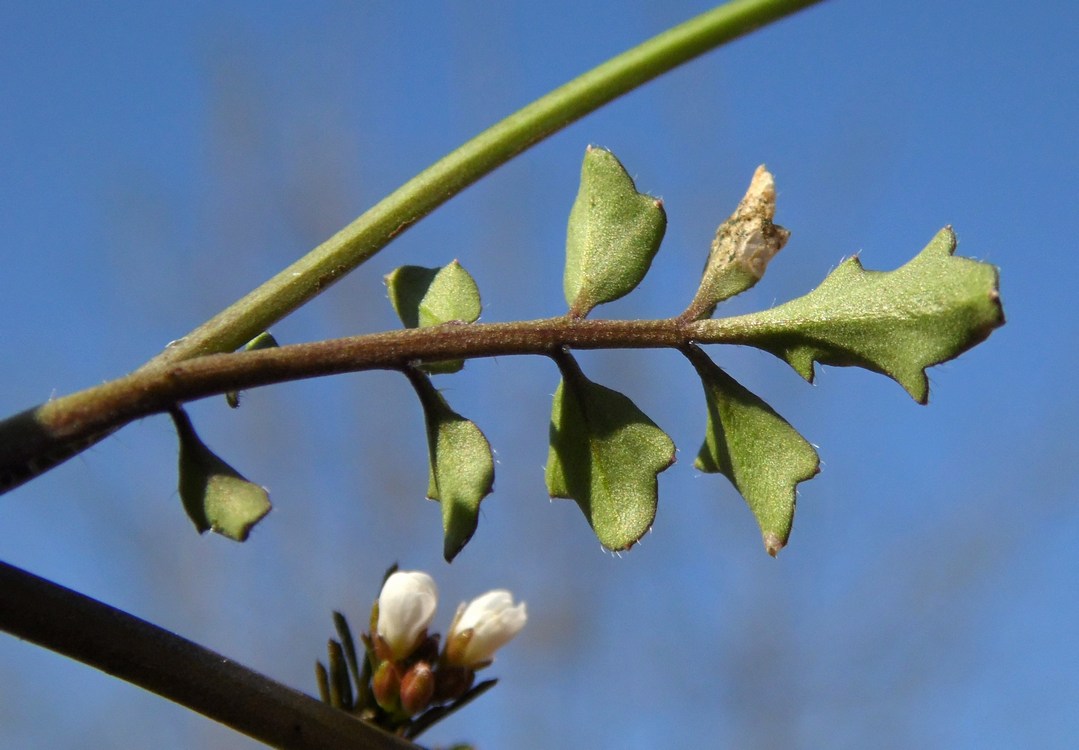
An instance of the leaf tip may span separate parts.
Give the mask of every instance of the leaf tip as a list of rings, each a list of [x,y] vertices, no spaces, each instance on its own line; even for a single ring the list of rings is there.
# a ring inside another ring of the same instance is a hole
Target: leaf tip
[[[452,563],[455,558],[463,549],[471,539],[474,534],[470,533],[468,535],[458,539],[445,538],[444,543],[443,555],[446,563]]]
[[[225,519],[212,525],[211,530],[216,533],[238,542],[246,542],[253,528],[271,512],[272,506],[269,499],[269,492],[265,487],[251,483],[251,498],[248,502],[254,507],[242,519]]]
[[[922,367],[913,371],[898,371],[887,374],[902,387],[918,405],[927,405],[929,396],[929,383],[926,368]]]
[[[814,353],[803,349],[796,349],[788,352],[785,358],[794,371],[803,378],[808,384],[814,384],[815,380]]]
[[[770,531],[763,534],[763,539],[766,551],[771,557],[775,558],[780,550],[785,547],[786,542],[773,532]]]
[[[949,255],[953,255],[957,248],[957,238],[952,225],[950,224],[944,226],[938,234],[938,235]]]

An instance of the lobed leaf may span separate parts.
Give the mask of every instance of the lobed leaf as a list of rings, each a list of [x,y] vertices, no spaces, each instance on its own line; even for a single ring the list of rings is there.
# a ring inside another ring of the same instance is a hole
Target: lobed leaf
[[[424,408],[429,451],[429,481],[427,496],[441,504],[444,533],[444,558],[451,562],[473,535],[477,527],[480,501],[492,491],[494,478],[494,463],[492,451],[486,438],[475,424],[453,411],[425,375],[417,372],[409,375]]]
[[[865,271],[857,257],[846,260],[809,294],[770,310],[720,321],[702,321],[705,330],[712,325],[739,329],[742,342],[766,350],[787,361],[806,380],[813,382],[813,363],[861,367],[887,375],[898,382],[919,404],[928,401],[927,367],[952,359],[981,341],[1004,322],[998,287],[998,271],[993,265],[953,255],[957,243],[950,227],[944,228],[913,260],[891,272]]]
[[[179,492],[183,506],[200,533],[210,530],[237,541],[245,541],[254,525],[271,510],[267,490],[247,480],[211,451],[198,437],[186,413],[178,407],[172,413],[180,443],[179,466]]]
[[[617,299],[631,292],[645,276],[662,240],[666,225],[666,215],[660,200],[638,192],[631,177],[611,152],[590,146],[583,160],[579,190],[570,214],[567,233],[564,291],[571,317],[584,317],[597,305]]]
[[[405,326],[409,328],[424,328],[449,323],[471,323],[479,319],[482,309],[479,291],[473,277],[455,260],[442,268],[428,268],[417,266],[403,266],[396,269],[385,277],[391,303]],[[450,373],[460,371],[464,365],[462,359],[423,364],[422,368],[429,373]]]
[[[554,395],[550,431],[550,446],[546,470],[546,483],[550,496],[575,500],[603,545],[610,550],[627,550],[649,530],[655,517],[658,491],[658,475],[675,461],[675,447],[671,439],[628,398],[621,393],[589,381],[569,355],[560,361],[563,377]]]
[[[686,352],[701,378],[708,411],[708,419],[705,438],[695,462],[696,468],[706,473],[721,473],[728,478],[745,500],[758,521],[766,549],[773,557],[788,542],[796,504],[796,484],[813,478],[819,471],[819,458],[814,447],[765,402],[745,388],[715,364],[699,349],[692,347]]]

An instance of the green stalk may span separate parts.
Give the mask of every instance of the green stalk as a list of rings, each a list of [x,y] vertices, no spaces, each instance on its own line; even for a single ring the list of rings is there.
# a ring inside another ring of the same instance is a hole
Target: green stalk
[[[334,283],[383,248],[397,235],[469,185],[542,139],[634,88],[718,46],[821,0],[735,0],[698,16],[614,58],[530,104],[479,135],[416,176],[315,249],[169,347],[142,367],[139,372],[155,371],[197,356],[233,351]],[[96,443],[125,422],[101,420],[102,405],[94,402],[103,392],[90,388],[20,413],[0,422],[0,492],[7,491],[47,471]],[[71,427],[91,412],[104,427],[92,434]]]
[[[616,98],[698,56],[740,36],[822,0],[735,0],[698,16],[647,41],[553,91],[496,124],[420,173],[315,249],[187,335],[150,362],[150,367],[206,354],[233,351],[317,295],[379,251],[403,231],[468,186],[538,142]]]
[[[736,0],[682,24],[617,57],[543,97],[484,132],[412,179],[317,248],[162,352],[134,375],[170,370],[185,359],[235,350],[371,257],[404,230],[469,185],[534,144],[608,102],[700,54],[821,0]],[[146,622],[0,562],[0,629],[91,665],[164,696],[274,746],[294,748],[385,748],[414,746],[276,683]],[[0,422],[0,483],[5,491],[49,469],[97,441],[132,417],[100,408],[109,396],[127,398],[114,383],[58,399]],[[102,426],[87,431],[96,414]]]

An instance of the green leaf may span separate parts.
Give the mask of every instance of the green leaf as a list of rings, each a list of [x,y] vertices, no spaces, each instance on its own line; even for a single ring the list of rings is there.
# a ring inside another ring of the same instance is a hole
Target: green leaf
[[[478,288],[473,277],[455,260],[442,268],[428,268],[416,266],[401,266],[385,277],[391,303],[405,326],[409,328],[423,328],[449,323],[471,323],[477,321],[482,309]],[[422,365],[425,371],[433,373],[449,373],[459,371],[463,366],[463,360],[452,360]]]
[[[330,704],[337,708],[345,710],[351,710],[353,706],[352,688],[349,679],[345,657],[342,645],[333,639],[328,639],[327,650],[329,670],[329,686]]]
[[[254,525],[270,511],[271,506],[265,489],[247,480],[211,451],[198,437],[186,413],[178,407],[171,412],[180,441],[179,470],[179,493],[185,510],[200,533],[210,530],[237,541],[245,541]]]
[[[251,351],[279,347],[278,343],[272,334],[268,332],[262,332],[244,346],[243,351]],[[239,407],[240,403],[240,391],[229,391],[225,395],[228,406],[234,409]]]
[[[637,192],[633,180],[611,152],[590,146],[583,161],[579,191],[570,214],[567,236],[564,290],[571,317],[584,317],[597,305],[620,298],[634,289],[646,274],[663,238],[667,218],[660,200]]]
[[[759,523],[766,550],[773,556],[787,543],[792,525],[796,501],[796,484],[813,478],[819,472],[819,458],[814,448],[786,421],[761,399],[746,389],[716,365],[699,348],[691,347],[685,351],[702,379],[708,411],[708,420],[705,438],[695,462],[696,468],[706,473],[721,473],[727,477],[746,501]]]
[[[912,261],[891,272],[865,271],[857,258],[847,259],[809,294],[769,310],[735,318],[698,323],[706,331],[712,326],[739,331],[739,342],[759,347],[787,361],[804,378],[812,383],[814,362],[844,366],[859,366],[892,377],[920,404],[929,398],[925,368],[952,359],[980,342],[1005,321],[999,297],[997,269],[989,264],[953,255],[956,243],[952,230],[946,226]]]
[[[789,231],[773,223],[776,208],[774,178],[762,164],[755,172],[745,195],[732,215],[720,225],[716,232],[697,293],[683,317],[692,320],[710,317],[718,303],[743,292],[755,285],[762,277],[769,262],[783,247],[789,237]]]
[[[554,396],[550,432],[550,447],[546,469],[546,482],[550,496],[575,500],[603,545],[610,550],[627,550],[645,534],[653,523],[657,504],[657,476],[676,460],[673,441],[629,399],[621,393],[589,381],[568,354],[558,361],[563,377]]]
[[[460,551],[476,531],[480,501],[492,491],[494,477],[494,463],[492,451],[486,438],[475,424],[453,411],[427,377],[419,372],[412,371],[407,373],[416,390],[424,409],[429,450],[429,482],[427,496],[441,504],[444,533],[444,557],[449,563]]]
[[[409,328],[434,326],[449,322],[475,322],[481,313],[481,303],[478,289],[473,277],[455,260],[442,268],[427,268],[416,266],[401,266],[385,277],[391,302],[402,321]]]

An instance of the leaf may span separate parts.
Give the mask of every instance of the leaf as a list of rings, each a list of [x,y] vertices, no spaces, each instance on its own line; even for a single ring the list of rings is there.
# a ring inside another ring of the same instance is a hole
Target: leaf
[[[417,717],[402,730],[402,735],[408,739],[413,739],[421,734],[431,726],[463,708],[499,683],[497,679],[488,679],[473,686],[459,698],[448,704],[432,708]],[[450,750],[475,750],[474,746],[466,744],[458,744],[451,746]]]
[[[345,710],[351,710],[353,706],[352,686],[349,680],[345,657],[342,645],[333,639],[328,639],[327,651],[329,670],[329,686],[330,704],[337,708]]]
[[[324,703],[330,704],[331,700],[329,684],[329,675],[327,669],[321,662],[316,660],[315,671],[320,700]]]
[[[858,366],[887,375],[898,382],[919,404],[928,399],[927,367],[952,359],[980,342],[1005,321],[998,292],[998,271],[993,265],[953,255],[957,243],[951,228],[945,227],[913,260],[891,272],[865,271],[857,257],[846,260],[809,294],[769,310],[735,318],[698,323],[705,332],[713,327],[738,330],[738,341],[764,349],[786,361],[809,382],[813,382],[813,362],[843,366]]]
[[[185,510],[200,533],[210,530],[237,541],[245,541],[254,525],[271,510],[267,490],[247,480],[211,451],[198,437],[186,413],[178,407],[171,412],[180,441],[179,470],[179,493]]]
[[[637,192],[633,180],[611,152],[589,146],[583,161],[579,191],[570,214],[567,233],[564,292],[572,317],[585,317],[596,305],[620,298],[634,289],[646,274],[663,238],[667,218],[660,200]]]
[[[699,348],[690,347],[686,352],[702,380],[708,411],[708,422],[704,441],[694,466],[705,473],[721,473],[727,477],[747,502],[760,526],[766,550],[773,556],[787,543],[792,525],[796,501],[796,484],[813,478],[819,471],[819,458],[814,448],[785,420],[761,399],[746,389],[716,365]]]
[[[252,351],[279,347],[278,343],[272,334],[268,332],[262,332],[244,346],[243,351]],[[240,403],[240,391],[230,391],[225,394],[227,403],[229,407],[235,409],[239,407]]]
[[[428,268],[416,266],[401,266],[385,277],[391,303],[405,326],[409,328],[423,328],[450,323],[471,323],[477,320],[482,310],[478,288],[473,277],[455,260],[442,268]],[[422,368],[429,373],[450,373],[459,371],[463,366],[462,359],[423,364]]]
[[[433,326],[452,321],[470,323],[478,319],[481,312],[481,304],[478,290],[473,277],[455,260],[442,268],[427,268],[416,266],[401,266],[385,277],[391,302],[402,321],[409,328]]]
[[[475,424],[453,411],[427,377],[421,373],[413,371],[408,373],[424,408],[429,451],[429,482],[427,497],[441,504],[444,532],[444,556],[448,563],[458,554],[475,532],[478,522],[479,503],[492,491],[494,478],[494,463],[492,451],[486,438]]]
[[[773,223],[776,208],[775,201],[776,196],[773,176],[761,165],[756,170],[745,195],[732,215],[717,228],[698,291],[683,317],[692,320],[710,317],[718,303],[749,289],[761,279],[770,260],[782,249],[789,237],[789,231]]]
[[[550,496],[575,500],[603,545],[612,550],[627,550],[645,534],[653,523],[657,504],[657,476],[675,461],[675,447],[670,438],[623,394],[590,381],[583,375],[572,358],[566,354],[559,362],[563,377],[554,396],[550,432],[550,447],[546,469],[546,482]]]
[[[366,686],[362,676],[351,630],[344,615],[334,610],[332,614],[336,631],[338,635],[349,672],[358,689],[359,704],[363,704],[363,693]]]

